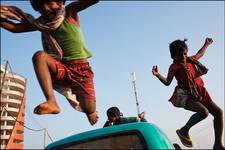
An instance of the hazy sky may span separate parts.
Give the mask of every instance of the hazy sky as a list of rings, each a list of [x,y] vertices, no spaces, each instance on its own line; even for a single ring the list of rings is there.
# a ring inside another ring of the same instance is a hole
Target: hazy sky
[[[172,61],[170,57],[169,48],[169,43],[177,39],[188,38],[189,54],[191,55],[196,53],[202,46],[206,37],[212,37],[214,42],[208,49],[205,55],[200,61],[209,68],[208,74],[203,77],[205,85],[214,101],[224,110],[224,1],[201,1],[197,2],[193,1],[176,1],[172,2],[166,1],[140,1],[102,1],[97,4],[80,13],[81,26],[86,40],[87,45],[93,54],[90,63],[95,74],[94,78],[97,102],[97,108],[100,118],[99,122],[94,126],[90,125],[84,114],[78,112],[73,109],[63,96],[56,93],[58,101],[62,111],[57,115],[51,115],[39,116],[32,113],[35,106],[45,100],[35,76],[31,60],[34,53],[42,48],[39,32],[13,34],[1,28],[1,59],[9,60],[14,72],[22,75],[27,78],[26,115],[25,125],[34,129],[46,128],[54,141],[58,140],[70,135],[94,129],[101,128],[106,120],[106,110],[112,106],[118,106],[125,116],[135,116],[137,112],[136,109],[134,93],[132,83],[130,77],[131,72],[135,71],[137,78],[136,84],[138,91],[138,98],[141,110],[146,112],[146,120],[157,125],[165,132],[172,142],[177,142],[184,148],[180,142],[175,132],[179,128],[184,125],[189,118],[193,113],[182,109],[173,107],[168,101],[173,91],[176,84],[175,79],[169,87],[164,86],[159,80],[152,75],[151,71],[152,65],[158,65],[160,72],[164,75],[168,73],[168,68]],[[193,140],[194,148],[212,148],[214,137],[212,124],[213,116],[209,117],[192,128],[190,134]],[[25,129],[25,148],[43,148],[43,132],[35,132]],[[31,13],[36,17],[40,15],[33,11],[28,1],[1,1],[2,5],[6,4],[18,6],[26,12]],[[51,142],[48,138],[47,145]]]

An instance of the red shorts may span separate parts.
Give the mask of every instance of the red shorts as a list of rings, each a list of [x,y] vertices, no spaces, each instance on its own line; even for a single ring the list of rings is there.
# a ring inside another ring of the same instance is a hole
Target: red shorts
[[[56,69],[57,69],[55,77],[53,77],[53,83],[70,86],[72,90],[72,93],[76,95],[78,101],[79,100],[96,100],[95,97],[94,84],[93,82],[94,74],[92,71],[91,67],[90,67],[88,62],[78,62],[80,61],[72,62],[65,62],[57,61],[56,64]]]
[[[177,86],[174,91],[174,92],[172,96],[169,100],[175,107],[185,107],[187,101],[190,99],[191,95],[189,91],[187,90],[183,90],[181,89]],[[207,104],[208,103],[212,101],[212,100],[208,92],[205,87],[201,86],[197,87],[199,88],[199,93],[202,97],[201,101],[199,102]]]

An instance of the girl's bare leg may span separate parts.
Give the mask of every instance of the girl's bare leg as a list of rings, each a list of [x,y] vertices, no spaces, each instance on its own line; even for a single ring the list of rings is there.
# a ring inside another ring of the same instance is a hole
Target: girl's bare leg
[[[60,112],[60,109],[56,101],[55,95],[54,95],[52,83],[52,79],[51,75],[54,75],[56,72],[56,60],[50,56],[46,53],[42,51],[39,51],[35,53],[33,57],[33,64],[35,71],[36,75],[42,90],[46,98],[46,102],[43,103],[38,105],[34,110],[34,113],[42,115],[43,114],[56,114]]]
[[[223,150],[225,149],[223,145],[222,146],[222,141],[223,125],[223,111],[212,101],[209,103],[205,104],[205,105],[208,109],[210,113],[211,114],[212,114],[214,118],[213,122],[214,128],[215,138],[214,145],[213,149],[218,149]]]
[[[190,128],[201,121],[207,117],[209,113],[207,108],[204,105],[197,101],[192,100],[188,100],[190,101],[187,101],[187,105],[186,105],[185,109],[195,112],[196,112],[196,113],[192,115],[188,121],[180,130],[181,133],[187,137],[189,137],[189,132]]]

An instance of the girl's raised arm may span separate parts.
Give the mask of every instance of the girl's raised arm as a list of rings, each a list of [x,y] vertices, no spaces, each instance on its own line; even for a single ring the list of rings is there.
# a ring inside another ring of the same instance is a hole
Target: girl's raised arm
[[[207,38],[206,37],[205,42],[201,49],[197,52],[195,56],[197,60],[202,57],[205,53],[209,45],[213,43],[213,40],[211,38]]]
[[[166,78],[159,73],[158,71],[158,67],[157,66],[153,66],[152,71],[153,75],[157,77],[164,85],[169,86],[171,83],[173,79],[173,75],[170,73],[168,73],[167,78]]]

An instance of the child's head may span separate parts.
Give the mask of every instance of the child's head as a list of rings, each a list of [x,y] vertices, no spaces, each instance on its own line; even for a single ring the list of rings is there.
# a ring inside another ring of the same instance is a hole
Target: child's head
[[[185,42],[188,40],[184,39],[183,41],[181,40],[176,40],[171,43],[170,44],[169,46],[171,57],[173,60],[181,62],[179,61],[185,61],[187,56],[188,48],[187,44]]]
[[[31,6],[32,4],[33,9],[41,13],[41,15],[45,15],[47,16],[51,14],[51,13],[55,13],[56,12],[60,9],[61,9],[62,5],[66,4],[65,3],[65,0],[30,0]]]
[[[121,114],[122,115],[118,107],[112,107],[108,109],[107,112],[108,120],[114,122],[120,119]]]

